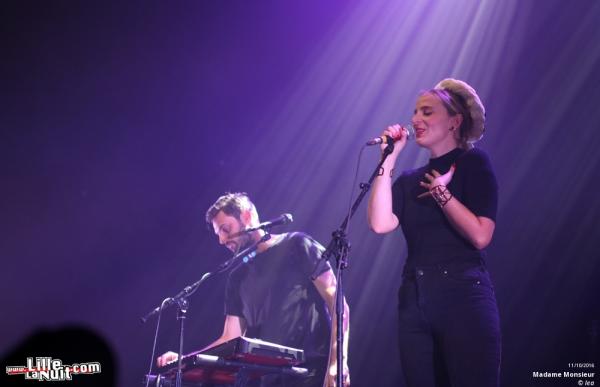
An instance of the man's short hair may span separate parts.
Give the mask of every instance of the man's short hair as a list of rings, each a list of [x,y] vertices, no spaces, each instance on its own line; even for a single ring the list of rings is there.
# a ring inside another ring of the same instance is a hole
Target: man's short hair
[[[206,221],[209,228],[212,226],[212,221],[217,214],[222,211],[227,215],[232,216],[241,221],[241,216],[242,211],[250,210],[252,218],[258,220],[258,216],[255,205],[251,201],[246,193],[242,192],[236,192],[234,193],[227,193],[218,198],[214,204],[206,211]]]

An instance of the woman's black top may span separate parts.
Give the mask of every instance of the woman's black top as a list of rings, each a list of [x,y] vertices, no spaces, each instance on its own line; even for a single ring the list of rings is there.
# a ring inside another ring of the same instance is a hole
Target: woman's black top
[[[439,265],[452,263],[483,260],[483,252],[477,249],[453,228],[442,211],[430,195],[422,198],[417,197],[427,190],[418,184],[422,181],[427,181],[424,177],[425,173],[435,170],[444,175],[454,163],[456,168],[453,178],[447,187],[453,196],[477,216],[486,217],[494,221],[496,220],[498,193],[497,182],[488,157],[484,152],[476,148],[468,150],[457,148],[442,156],[430,159],[428,164],[420,168],[403,173],[392,185],[393,211],[398,218],[406,239],[408,248],[408,256],[405,268],[405,273],[418,267]]]

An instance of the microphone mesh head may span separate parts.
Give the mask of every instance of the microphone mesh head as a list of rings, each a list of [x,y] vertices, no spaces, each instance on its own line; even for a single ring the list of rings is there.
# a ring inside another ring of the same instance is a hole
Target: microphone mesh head
[[[405,124],[407,125],[402,125],[403,128],[406,129],[408,135],[407,136],[407,140],[414,140],[415,138],[415,132],[414,128],[412,124]]]

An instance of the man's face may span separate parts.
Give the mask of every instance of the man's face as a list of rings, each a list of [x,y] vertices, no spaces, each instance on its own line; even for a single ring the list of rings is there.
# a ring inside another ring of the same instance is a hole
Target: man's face
[[[226,247],[235,254],[248,245],[251,241],[250,234],[243,234],[239,236],[234,236],[239,232],[247,228],[242,222],[242,221],[233,216],[227,215],[223,211],[219,211],[212,221],[213,228],[216,235],[218,236],[220,244]]]

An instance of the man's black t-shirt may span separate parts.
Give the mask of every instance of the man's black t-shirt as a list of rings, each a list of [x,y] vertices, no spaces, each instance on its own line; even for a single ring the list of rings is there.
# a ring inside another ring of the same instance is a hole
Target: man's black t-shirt
[[[495,221],[497,208],[498,190],[496,179],[487,155],[477,148],[466,150],[457,148],[437,158],[432,158],[426,166],[403,173],[394,183],[392,188],[393,202],[393,211],[398,217],[407,242],[408,256],[405,267],[405,273],[419,266],[430,266],[461,261],[478,261],[483,258],[483,253],[477,249],[454,229],[431,196],[417,198],[427,190],[418,184],[425,180],[424,175],[434,169],[444,175],[454,163],[457,168],[447,189],[475,215],[489,218]]]
[[[281,241],[258,255],[251,261],[236,268],[230,273],[226,287],[225,314],[244,318],[247,325],[246,336],[305,350],[306,360],[321,359],[326,361],[329,349],[330,327],[330,317],[325,303],[311,280],[311,274],[317,276],[330,269],[329,262],[320,259],[324,247],[307,235],[297,232],[282,235]]]

